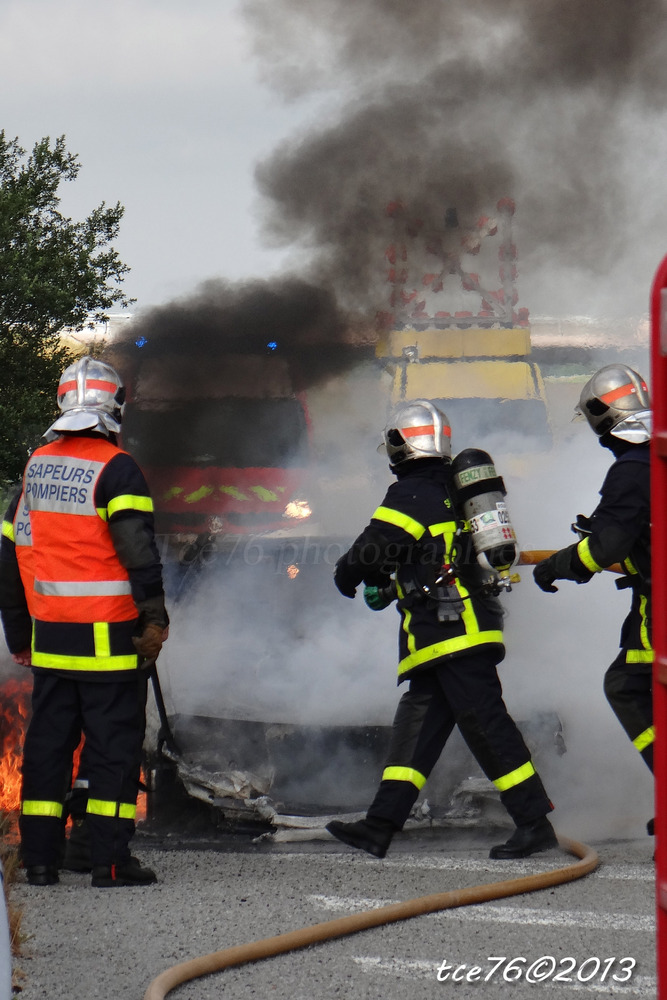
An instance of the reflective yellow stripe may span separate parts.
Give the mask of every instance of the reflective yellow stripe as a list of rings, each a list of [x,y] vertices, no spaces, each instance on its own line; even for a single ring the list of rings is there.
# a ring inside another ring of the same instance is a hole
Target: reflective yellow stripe
[[[382,780],[391,780],[408,782],[412,784],[419,790],[425,785],[427,779],[423,774],[412,768],[395,766],[391,766],[384,769],[382,776]]]
[[[2,525],[2,535],[6,537],[11,541],[14,542],[14,528],[12,523],[8,521],[3,520]]]
[[[627,650],[626,655],[625,662],[629,664],[652,663],[654,656],[653,650],[634,650]]]
[[[535,774],[535,768],[530,760],[527,763],[499,778],[493,780],[493,783],[500,792],[505,791],[527,780]]]
[[[195,503],[208,497],[216,490],[239,501],[247,501],[252,498],[247,493],[253,493],[259,500],[272,503],[280,500],[280,494],[285,493],[285,487],[277,487],[273,491],[261,485],[249,486],[246,493],[235,485],[203,485],[183,498],[187,503]],[[168,488],[162,495],[162,501],[170,501],[184,492],[183,487],[175,485]]]
[[[120,511],[129,510],[133,510],[145,512],[153,512],[153,503],[152,498],[148,496],[132,495],[122,495],[112,499],[107,506],[107,509],[109,517]]]
[[[169,500],[183,492],[183,488],[179,486],[173,486],[168,489],[164,492],[162,499],[166,501]]]
[[[654,726],[650,726],[636,738],[632,740],[633,744],[639,752],[641,752],[652,743],[655,741],[655,730]]]
[[[219,491],[239,501],[248,501],[249,498],[238,487],[223,485],[218,487]]]
[[[443,522],[429,526],[428,530],[433,537],[442,536],[445,542],[446,560],[450,560],[452,544],[457,530],[457,523],[454,521]]]
[[[432,536],[442,535],[446,537],[455,533],[457,525],[455,521],[449,521],[431,525],[430,525],[428,530]]]
[[[110,636],[108,623],[102,622],[94,622],[93,629],[95,653],[96,658],[109,658],[111,654],[110,647]]]
[[[136,669],[138,665],[138,656],[134,654],[100,657],[72,656],[68,655],[40,652],[33,649],[31,658],[33,666],[74,671],[91,671],[98,672]]]
[[[478,620],[474,610],[472,601],[469,598],[470,596],[468,591],[460,580],[456,580],[455,585],[460,597],[464,603],[464,607],[461,616],[466,632],[466,636],[474,636],[480,633]]]
[[[62,803],[51,801],[27,800],[22,802],[21,811],[23,815],[30,816],[53,817],[59,819],[62,817],[63,809]]]
[[[407,647],[411,654],[416,653],[416,643],[414,635],[411,631],[410,627],[412,616],[412,612],[408,609],[403,609],[402,613],[403,615],[402,628],[405,632],[407,636]],[[397,587],[399,599],[403,597],[399,587],[398,589]],[[399,666],[399,674],[400,672],[400,664]]]
[[[463,635],[436,643],[414,652],[400,661],[398,669],[399,676],[416,667],[448,654],[460,652],[464,650],[488,643],[494,643],[503,644],[503,632],[498,630],[490,630],[488,631],[480,631],[473,635]]]
[[[278,495],[274,492],[262,486],[253,486],[249,488],[260,500],[268,502],[274,502],[279,499]]]
[[[185,496],[184,498],[186,503],[195,503],[209,496],[213,493],[213,487],[207,486],[202,486],[197,490]]]
[[[587,536],[577,544],[577,553],[584,566],[591,572],[599,572],[604,568],[595,561],[590,552],[589,538]]]
[[[653,652],[648,633],[648,621],[646,612],[647,604],[647,598],[645,595],[641,595],[640,600],[640,613],[641,619],[640,632],[640,636],[643,649],[648,651]]]
[[[400,512],[380,505],[373,514],[371,518],[391,524],[402,529],[412,536],[418,541],[426,531],[425,527],[415,520]]]
[[[89,799],[87,806],[87,812],[95,815],[114,818],[117,816],[122,819],[135,819],[136,815],[136,805],[129,803],[121,803],[107,800]]]

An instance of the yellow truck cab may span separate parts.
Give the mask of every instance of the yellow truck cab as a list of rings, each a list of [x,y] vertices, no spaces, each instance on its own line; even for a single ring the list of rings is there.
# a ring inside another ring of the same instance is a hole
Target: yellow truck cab
[[[414,398],[427,398],[440,401],[452,424],[455,451],[497,437],[501,450],[510,454],[548,449],[552,443],[544,383],[539,367],[530,357],[530,329],[521,327],[505,328],[454,328],[438,329],[431,325],[420,329],[415,326],[387,332],[377,341],[376,354],[390,380],[391,405]]]
[[[420,397],[440,401],[451,422],[454,451],[481,445],[509,455],[547,450],[552,440],[545,389],[539,367],[532,358],[528,309],[518,308],[517,273],[517,249],[511,232],[515,206],[511,198],[500,198],[493,218],[484,215],[462,227],[455,208],[447,209],[439,229],[430,229],[412,217],[401,201],[389,204],[388,213],[394,223],[394,240],[385,253],[388,264],[389,310],[383,317],[385,329],[376,342],[376,355],[388,379],[391,405]]]

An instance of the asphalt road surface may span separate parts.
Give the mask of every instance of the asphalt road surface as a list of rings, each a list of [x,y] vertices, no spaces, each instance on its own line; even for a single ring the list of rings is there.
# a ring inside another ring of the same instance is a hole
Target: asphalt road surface
[[[141,1000],[150,982],[168,967],[202,955],[398,901],[559,868],[577,860],[556,849],[520,862],[489,861],[488,848],[508,834],[476,830],[418,832],[398,836],[383,862],[327,839],[310,842],[256,843],[250,833],[222,838],[213,846],[159,845],[137,834],[134,852],[158,871],[160,883],[148,888],[91,889],[88,876],[64,872],[58,886],[37,889],[24,883],[22,873],[12,890],[14,903],[23,907],[23,930],[28,936],[14,970],[21,975],[22,1000]],[[445,911],[373,929],[193,980],[168,993],[170,1000],[205,1000],[253,997],[299,1000],[430,1000],[434,998],[543,998],[628,997],[638,1000],[656,997],[653,842],[646,839],[592,843],[602,860],[598,869],[580,880],[527,894]]]

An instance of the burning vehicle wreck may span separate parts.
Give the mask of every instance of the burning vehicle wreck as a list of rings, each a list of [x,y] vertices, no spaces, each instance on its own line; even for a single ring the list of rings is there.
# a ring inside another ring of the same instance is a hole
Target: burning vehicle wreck
[[[390,725],[307,725],[202,716],[173,715],[168,718],[168,729],[162,726],[154,748],[148,750],[145,772],[154,794],[148,794],[148,825],[173,822],[188,806],[186,796],[205,806],[198,830],[252,828],[260,839],[281,841],[330,838],[324,827],[334,817],[361,818],[386,758],[391,731]],[[508,825],[495,786],[476,770],[463,739],[454,739],[448,749],[446,761],[437,766],[430,779],[428,797],[420,796],[404,829]],[[562,723],[556,713],[544,711],[519,724],[535,760],[566,753]]]

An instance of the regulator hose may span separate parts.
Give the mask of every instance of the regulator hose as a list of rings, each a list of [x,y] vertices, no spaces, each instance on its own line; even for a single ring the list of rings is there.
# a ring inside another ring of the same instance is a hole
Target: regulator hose
[[[144,1000],[163,1000],[171,990],[185,982],[229,968],[303,948],[324,941],[353,934],[374,927],[450,908],[479,903],[538,890],[578,879],[593,871],[600,862],[596,852],[587,845],[559,836],[559,847],[581,860],[568,866],[529,876],[428,895],[321,923],[208,954],[176,965],[164,971],[150,983],[144,995]]]

